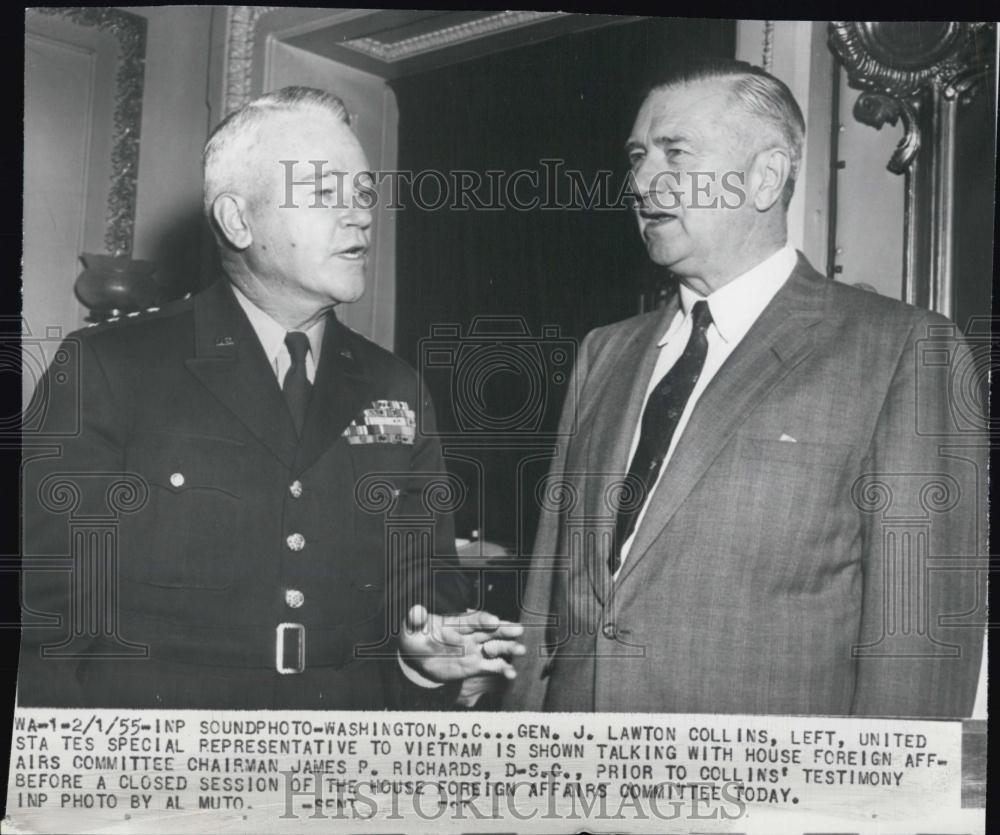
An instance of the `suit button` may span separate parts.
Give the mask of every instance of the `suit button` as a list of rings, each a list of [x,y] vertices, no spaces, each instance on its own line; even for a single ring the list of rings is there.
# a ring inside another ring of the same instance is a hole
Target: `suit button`
[[[285,591],[285,601],[287,606],[294,609],[299,608],[304,604],[304,595],[300,590],[294,589],[289,589]]]
[[[303,550],[306,544],[304,536],[299,533],[293,533],[287,537],[286,542],[289,549],[294,552],[298,552]]]
[[[604,637],[610,640],[614,640],[617,636],[617,628],[614,622],[610,622],[603,625],[602,629],[602,633]]]
[[[302,496],[303,490],[303,486],[300,480],[294,480],[289,486],[289,491],[292,497],[297,499]]]
[[[171,485],[176,488],[179,488],[183,486],[185,482],[185,478],[183,474],[179,472],[175,472],[170,475],[169,480]]]

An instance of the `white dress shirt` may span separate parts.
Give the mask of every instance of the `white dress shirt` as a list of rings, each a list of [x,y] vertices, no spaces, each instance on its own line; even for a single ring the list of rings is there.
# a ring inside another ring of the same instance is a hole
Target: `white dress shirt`
[[[262,346],[280,385],[282,385],[291,363],[291,358],[285,343],[285,338],[288,332],[285,328],[255,304],[233,284],[231,284],[235,297],[247,316]],[[304,332],[309,340],[310,349],[306,357],[306,375],[310,383],[315,382],[316,369],[319,361],[326,321],[325,315]]]
[[[647,496],[632,533],[621,547],[621,566],[625,562],[636,532],[642,523],[651,498],[668,468],[670,460],[699,398],[720,368],[791,274],[797,261],[796,251],[788,244],[753,268],[705,297],[684,285],[680,286],[680,307],[658,344],[659,354],[643,401],[643,412],[651,392],[682,355],[692,331],[691,309],[696,301],[706,300],[714,322],[707,330],[707,352],[703,369],[679,419],[655,484]],[[641,432],[641,414],[635,429],[628,459],[630,463],[638,445]]]

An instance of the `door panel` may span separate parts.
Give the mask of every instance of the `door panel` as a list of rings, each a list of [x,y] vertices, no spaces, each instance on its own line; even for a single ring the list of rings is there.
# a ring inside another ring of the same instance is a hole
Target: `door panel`
[[[82,268],[79,256],[84,252],[103,252],[106,207],[110,180],[114,71],[116,56],[114,40],[107,34],[63,20],[29,13],[26,29],[25,64],[24,246],[22,284],[25,339],[22,385],[22,397],[29,397],[41,370],[50,360],[60,338],[85,324],[86,309],[75,297],[73,285]]]

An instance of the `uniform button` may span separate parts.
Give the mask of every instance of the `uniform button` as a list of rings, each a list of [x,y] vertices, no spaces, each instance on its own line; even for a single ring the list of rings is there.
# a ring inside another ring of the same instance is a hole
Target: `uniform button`
[[[289,549],[294,552],[298,552],[303,550],[306,544],[304,536],[299,533],[293,533],[287,537],[286,542]]]
[[[304,604],[304,595],[300,590],[294,589],[289,589],[285,591],[285,601],[287,606],[294,609],[299,608]]]
[[[179,472],[175,472],[170,475],[169,480],[171,485],[176,488],[179,488],[183,486],[185,482],[185,478],[183,474]]]
[[[295,480],[290,484],[289,489],[290,494],[294,498],[300,498],[303,492],[303,487],[301,481]]]
[[[605,638],[612,640],[616,638],[617,632],[616,625],[612,622],[608,622],[602,628],[602,633]]]

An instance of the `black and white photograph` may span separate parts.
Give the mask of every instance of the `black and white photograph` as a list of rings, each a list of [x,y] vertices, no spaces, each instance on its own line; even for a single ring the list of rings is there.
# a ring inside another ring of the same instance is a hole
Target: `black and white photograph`
[[[7,311],[20,329],[21,406],[7,433],[20,452],[17,554],[5,561],[16,690],[3,827],[8,832],[475,832],[986,833],[990,447],[997,112],[996,22],[737,19],[586,12],[165,5],[25,8],[21,311]]]

